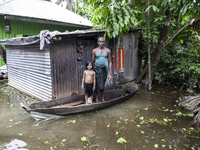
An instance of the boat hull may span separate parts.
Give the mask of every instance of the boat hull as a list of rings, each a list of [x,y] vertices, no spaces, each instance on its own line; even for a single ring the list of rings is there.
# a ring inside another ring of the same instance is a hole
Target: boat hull
[[[126,100],[130,98],[135,94],[136,90],[135,90],[128,92],[128,93],[122,90],[116,90],[113,92],[114,91],[109,91],[105,92],[105,100],[107,101],[103,102],[96,103],[85,105],[87,104],[82,104],[74,106],[58,107],[52,107],[44,108],[41,104],[40,108],[37,107],[33,108],[33,106],[37,106],[42,103],[44,104],[49,103],[47,102],[43,103],[43,102],[35,104],[30,105],[29,107],[22,105],[22,109],[23,107],[27,112],[31,113],[29,112],[33,111],[41,113],[57,115],[63,116],[67,115],[80,113],[89,112],[102,109],[113,106]],[[82,96],[69,97],[73,99],[68,99],[68,102],[73,102],[78,100],[82,100],[84,99],[84,95]],[[119,97],[119,95],[122,95],[123,93],[124,95]]]

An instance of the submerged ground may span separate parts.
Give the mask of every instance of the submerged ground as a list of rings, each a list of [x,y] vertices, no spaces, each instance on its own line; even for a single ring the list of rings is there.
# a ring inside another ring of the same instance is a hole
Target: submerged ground
[[[32,116],[20,108],[20,102],[29,103],[36,100],[25,95],[21,92],[14,90],[6,85],[6,82],[1,81],[0,86],[2,88],[0,100],[0,149],[11,150],[28,150],[38,149],[45,150],[67,150],[65,149],[74,150],[88,149],[101,150],[120,150],[122,149],[132,150],[170,149],[177,150],[198,149],[200,146],[199,134],[192,128],[185,130],[186,127],[192,119],[186,110],[174,106],[179,97],[184,95],[174,87],[153,87],[152,91],[147,91],[145,87],[139,87],[139,91],[130,99],[122,103],[106,109],[94,112],[62,117],[54,116],[47,116],[39,114],[32,114]]]

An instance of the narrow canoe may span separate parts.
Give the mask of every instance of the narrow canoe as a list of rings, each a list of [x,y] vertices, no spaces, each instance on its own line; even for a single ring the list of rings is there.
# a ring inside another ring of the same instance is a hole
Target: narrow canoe
[[[131,90],[116,89],[118,90],[113,90],[105,91],[105,102],[102,102],[90,104],[87,105],[83,103],[85,98],[84,95],[73,96],[69,97],[62,98],[49,101],[48,101],[33,103],[29,106],[24,105],[26,104],[21,103],[21,107],[27,111],[28,113],[32,112],[36,112],[48,114],[58,115],[63,116],[71,114],[75,114],[80,113],[95,111],[97,110],[106,108],[122,102],[130,98],[134,95],[137,90]],[[99,97],[99,101],[101,98],[102,97]]]

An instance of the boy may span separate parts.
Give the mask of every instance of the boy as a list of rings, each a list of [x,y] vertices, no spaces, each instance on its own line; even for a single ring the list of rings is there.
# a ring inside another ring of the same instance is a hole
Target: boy
[[[85,89],[85,101],[87,105],[88,103],[88,97],[90,97],[91,105],[93,102],[93,92],[95,89],[96,81],[95,72],[93,70],[93,62],[91,61],[87,61],[86,64],[87,71],[86,69],[83,74],[82,85],[82,89]]]

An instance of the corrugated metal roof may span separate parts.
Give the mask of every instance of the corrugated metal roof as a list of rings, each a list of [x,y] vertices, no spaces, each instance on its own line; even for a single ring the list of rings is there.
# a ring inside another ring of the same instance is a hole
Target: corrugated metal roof
[[[43,0],[8,0],[0,3],[0,14],[3,15],[8,15],[20,17],[27,17],[32,18],[45,20],[50,21],[62,22],[63,23],[80,25],[84,26],[88,26],[92,27],[92,25],[90,21],[72,12],[53,3],[49,1]]]
[[[23,37],[18,38],[14,38],[8,39],[0,40],[0,44],[9,45],[28,45],[38,43],[40,42],[40,37],[38,34],[37,36]],[[83,35],[91,34],[96,33],[105,33],[106,31],[107,30],[99,29],[89,29],[87,30],[79,30],[68,32],[69,31],[62,32],[54,31],[50,32],[51,35],[60,36],[77,35],[77,37],[79,37]],[[142,29],[140,28],[134,28],[136,29],[131,29],[130,32],[134,32]]]

